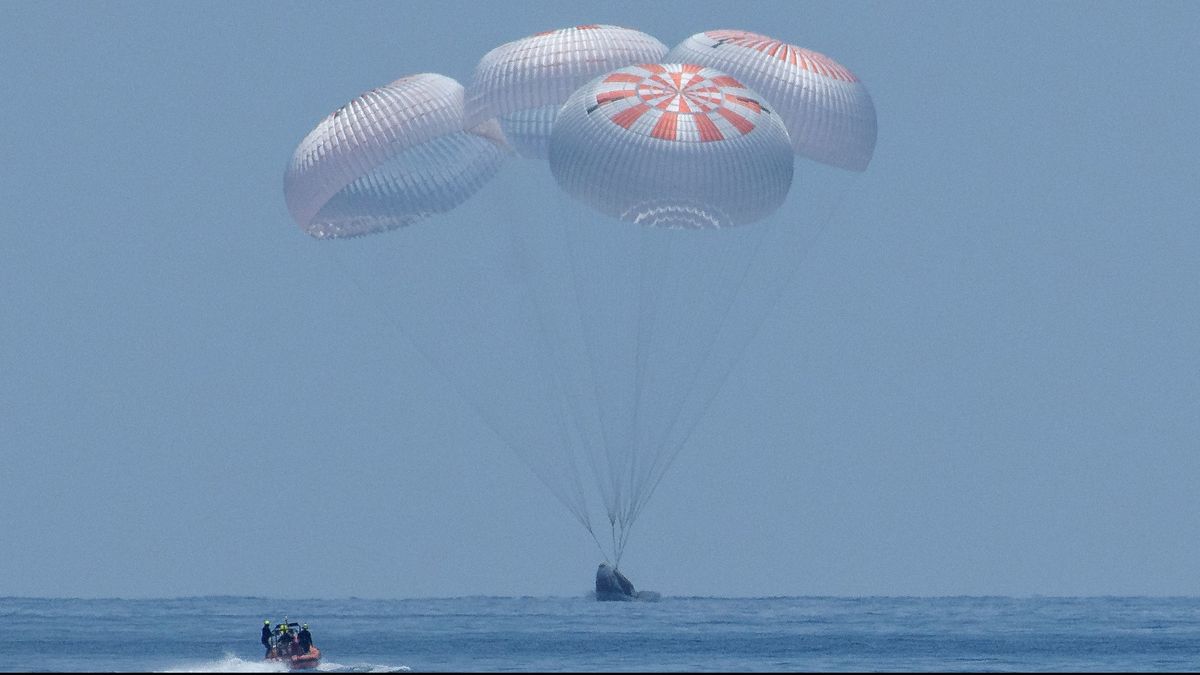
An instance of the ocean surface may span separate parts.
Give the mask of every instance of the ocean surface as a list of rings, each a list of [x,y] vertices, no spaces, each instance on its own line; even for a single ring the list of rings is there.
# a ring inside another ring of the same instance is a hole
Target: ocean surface
[[[259,637],[263,619],[307,622],[323,655],[320,672],[471,671],[1034,671],[1200,671],[1200,598],[905,597],[837,598],[808,597],[734,598],[665,597],[656,602],[602,603],[582,598],[481,597],[396,600],[287,600],[233,597],[207,597],[156,600],[0,598],[0,671],[219,672],[284,671],[282,665],[263,663]]]

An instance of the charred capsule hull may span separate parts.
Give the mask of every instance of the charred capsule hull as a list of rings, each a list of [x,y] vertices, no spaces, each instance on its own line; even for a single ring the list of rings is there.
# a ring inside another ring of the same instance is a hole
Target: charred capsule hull
[[[596,599],[600,601],[630,601],[638,599],[638,593],[631,582],[616,569],[605,563],[600,563],[596,574],[595,587]]]

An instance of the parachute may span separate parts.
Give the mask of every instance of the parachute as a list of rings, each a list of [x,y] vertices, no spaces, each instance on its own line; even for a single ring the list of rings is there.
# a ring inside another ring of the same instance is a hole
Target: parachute
[[[874,111],[866,91],[850,72],[788,45],[786,64],[807,63],[798,76],[763,80],[753,58],[776,61],[783,48],[747,48],[720,30],[699,36],[726,35],[707,55],[726,59],[724,65],[705,64],[699,56],[673,60],[662,43],[639,31],[609,26],[578,26],[519,39],[486,53],[467,88],[433,73],[408,77],[362,95],[322,121],[297,147],[283,183],[288,208],[301,228],[317,239],[331,239],[348,277],[448,380],[503,442],[519,456],[593,538],[605,557],[619,563],[639,515],[709,409],[729,374],[845,191],[847,175],[865,168],[874,146]],[[857,90],[853,107],[831,100]],[[811,73],[837,82],[814,89]],[[511,153],[542,161],[505,162]],[[725,58],[725,45],[748,53]]]
[[[792,155],[785,126],[757,94],[715,69],[683,64],[645,64],[618,69],[577,90],[561,109],[551,137],[550,167],[563,190],[613,216],[634,222],[683,227],[722,227],[756,221],[780,207],[792,180]]]
[[[497,128],[480,125],[473,134],[465,131],[463,119],[464,89],[459,83],[443,75],[428,73],[409,76],[362,94],[326,117],[299,144],[285,174],[284,193],[289,210],[300,227],[316,238],[344,238],[395,229],[454,208],[479,189],[496,172],[506,155]]]
[[[494,119],[498,121],[508,141],[522,156],[535,159],[546,159],[550,134],[559,108],[577,88],[598,75],[629,65],[659,61],[668,48],[655,38],[638,31],[610,25],[582,25],[539,33],[497,47],[484,55],[475,69],[466,105],[468,126],[473,126]]]
[[[775,106],[784,119],[796,153],[821,163],[855,171],[865,171],[872,156],[876,139],[876,118],[873,103],[865,87],[852,72],[828,56],[769,37],[741,30],[713,30],[692,35],[670,51],[664,60],[701,64],[725,71],[759,92]]]

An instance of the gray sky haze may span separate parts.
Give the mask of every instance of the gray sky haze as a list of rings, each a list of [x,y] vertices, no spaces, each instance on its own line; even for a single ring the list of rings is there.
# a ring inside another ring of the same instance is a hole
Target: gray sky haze
[[[1200,585],[1200,232],[1197,213],[1200,2],[699,2],[599,3],[9,2],[0,21],[0,288],[0,596],[145,597],[212,595],[407,597],[475,595],[579,595],[589,591],[599,555],[584,531],[429,360],[389,323],[346,272],[353,259],[335,256],[292,223],[282,197],[282,175],[295,146],[324,116],[363,91],[411,73],[438,72],[467,83],[480,56],[502,43],[547,29],[594,22],[638,28],[672,47],[693,33],[722,27],[756,31],[827,54],[853,70],[869,89],[879,118],[874,161],[854,182],[639,519],[621,567],[639,587],[671,595],[1196,595]],[[506,197],[498,183],[446,219],[483,217]],[[278,586],[281,570],[296,571],[303,585]],[[558,198],[529,191],[514,201]]]

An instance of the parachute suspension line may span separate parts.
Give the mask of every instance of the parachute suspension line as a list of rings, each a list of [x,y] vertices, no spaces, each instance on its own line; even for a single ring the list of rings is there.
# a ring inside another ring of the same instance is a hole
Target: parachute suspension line
[[[622,529],[620,540],[617,544],[617,552],[614,567],[619,567],[620,562],[625,548],[628,542],[630,532],[631,532],[633,523],[631,522],[628,526]]]
[[[631,520],[628,526],[622,532],[622,538],[619,544],[617,560],[617,564],[619,565],[620,558],[627,543],[631,532],[632,531],[633,521]],[[634,519],[636,519],[636,514],[635,512]]]
[[[498,424],[479,406],[475,400],[466,394],[463,384],[445,368],[444,364],[431,353],[428,349],[406,330],[401,322],[384,308],[374,293],[369,292],[366,285],[355,270],[343,260],[334,247],[321,247],[328,251],[340,275],[351,280],[362,296],[368,298],[370,305],[385,324],[390,326],[416,349],[417,353],[447,382],[451,385],[460,399],[465,402],[492,433],[518,457],[523,457],[515,440],[503,432]],[[591,533],[592,527],[586,509],[580,510],[564,499],[560,492],[551,486],[552,493],[564,504],[580,524]],[[541,475],[535,470],[535,475]],[[550,483],[543,479],[543,483]]]
[[[652,480],[652,484],[642,503],[646,503],[654,492],[669,468],[683,448],[721,390],[729,376],[744,355],[746,349],[756,336],[767,318],[779,302],[783,294],[800,268],[803,261],[817,241],[823,236],[837,211],[841,208],[850,189],[857,182],[858,174],[847,182],[825,212],[817,216],[815,231],[810,236],[802,238],[797,247],[797,255],[792,259],[796,262],[784,272],[784,278],[771,293],[767,309],[754,320],[749,338],[743,341],[719,376],[717,386],[711,390],[703,402],[700,415],[696,416],[679,441],[669,450],[667,461],[661,472]],[[758,255],[757,246],[753,257]]]
[[[656,452],[658,448],[642,447],[644,440],[641,431],[642,423],[642,401],[647,371],[656,333],[660,295],[663,285],[661,278],[662,271],[670,268],[670,262],[673,251],[674,232],[663,232],[653,227],[642,227],[640,238],[639,303],[635,357],[635,376],[632,423],[631,423],[633,450],[629,468],[628,483],[631,494],[635,499],[639,491],[638,460],[643,453]],[[618,559],[627,539],[635,517],[632,499],[622,509],[621,517],[622,535],[618,550]],[[658,250],[656,238],[664,238],[663,250]],[[660,273],[647,283],[648,271]]]
[[[615,478],[617,471],[605,417],[605,412],[600,391],[599,368],[596,355],[597,349],[594,343],[594,332],[591,328],[583,310],[583,303],[580,298],[582,281],[577,258],[578,234],[571,233],[575,228],[564,220],[562,224],[569,262],[571,268],[573,293],[576,311],[583,337],[583,345],[589,368],[600,428],[602,445],[607,462],[607,472],[600,471],[592,452],[593,472],[597,486],[605,503],[605,510],[611,526],[616,523],[616,510],[620,497],[619,487],[616,483]],[[604,476],[609,478],[608,485],[605,484]],[[565,199],[565,194],[558,198]]]
[[[637,493],[631,501],[630,506],[634,518],[639,516],[643,507],[649,500],[658,482],[668,469],[678,451],[668,447],[672,433],[680,421],[686,402],[686,395],[696,390],[698,381],[712,355],[713,351],[752,267],[775,221],[746,226],[754,233],[748,256],[728,256],[721,267],[720,277],[733,279],[732,288],[722,300],[715,326],[709,330],[704,349],[698,362],[694,362],[688,382],[681,390],[669,422],[654,443],[656,448],[651,465]],[[705,416],[707,405],[693,416],[693,425]]]
[[[533,472],[570,511],[599,546],[593,526],[587,497],[569,429],[573,427],[585,444],[588,438],[579,427],[579,422],[566,407],[576,399],[570,395],[560,376],[562,370],[560,362],[562,352],[546,317],[547,303],[537,294],[538,282],[535,273],[533,243],[539,233],[544,237],[550,225],[537,218],[530,219],[512,210],[513,203],[505,201],[508,207],[500,220],[506,223],[510,255],[514,257],[522,292],[518,294],[536,323],[540,352],[550,357],[538,361],[541,381],[553,392],[549,405],[553,407],[560,440],[557,452],[551,450],[547,459],[560,458],[562,462],[561,473],[569,474],[575,497],[573,501],[567,496],[567,489],[559,486],[552,469],[536,466],[531,457],[517,453]]]
[[[591,476],[596,477],[601,498],[604,504],[615,503],[615,498],[609,496],[605,491],[605,487],[597,478],[602,475],[601,468],[597,463],[598,452],[597,441],[587,432],[585,419],[587,415],[578,391],[564,391],[562,395],[564,402],[570,406],[570,416],[582,445],[582,454],[591,472]],[[579,299],[578,280],[573,257],[571,257],[572,286],[569,295],[575,311],[563,307],[565,315],[559,318],[577,322],[582,333],[584,329],[582,315],[582,304]],[[590,525],[590,510],[581,472],[579,472],[577,460],[572,452],[572,469],[575,475],[583,509],[589,513],[587,529],[607,559],[607,553],[599,543]],[[571,226],[567,219],[552,219],[545,223],[551,234],[557,228],[558,242],[565,249],[571,250],[567,231]],[[578,378],[579,374],[572,359],[565,357],[558,363],[563,372],[573,374]],[[596,368],[593,357],[585,342],[584,347],[589,362],[592,386],[595,392],[596,384],[594,375]],[[554,237],[547,236],[547,243]],[[612,524],[611,510],[609,520]],[[557,212],[562,213],[561,207]],[[562,343],[567,344],[565,338]],[[561,349],[555,353],[562,353]],[[600,439],[601,446],[604,439]]]
[[[634,522],[630,521],[629,527],[626,527],[621,541],[620,539],[620,550],[625,551],[625,544],[629,544],[629,535],[634,529]],[[641,509],[637,509],[633,516],[636,521],[638,513],[641,513]]]
[[[541,375],[554,392],[551,403],[559,430],[561,452],[566,458],[566,462],[575,491],[576,499],[573,505],[567,504],[569,510],[576,512],[576,517],[590,533],[592,528],[587,506],[587,501],[568,428],[569,422],[575,419],[563,409],[571,398],[568,394],[555,366],[559,352],[555,347],[556,341],[551,338],[550,329],[547,324],[543,304],[536,299],[535,284],[531,283],[529,265],[521,264],[522,273],[518,275],[524,288],[522,295],[536,321],[542,353],[552,355],[548,363],[543,364]],[[528,254],[528,244],[523,243],[515,225],[509,231],[510,241],[514,254],[524,256]],[[553,492],[557,492],[552,480],[542,479]],[[537,475],[536,467],[531,467]]]
[[[516,444],[508,436],[501,432],[498,426],[464,391],[458,380],[447,372],[441,362],[437,359],[405,329],[402,324],[381,305],[376,297],[370,292],[354,270],[349,267],[333,247],[322,247],[328,251],[342,275],[349,278],[362,295],[371,301],[371,305],[385,324],[389,324],[413,346],[426,362],[433,366],[436,372],[453,387],[459,398],[468,404],[477,415],[496,436],[500,440],[516,453]]]
[[[645,355],[643,345],[643,338],[647,328],[646,267],[648,230],[643,227],[639,233],[639,260],[637,294],[638,310],[636,317],[633,357],[634,380],[629,403],[630,410],[628,427],[630,435],[625,441],[630,445],[626,450],[629,454],[629,460],[626,464],[629,474],[622,479],[627,481],[627,489],[632,493],[635,486],[636,466],[639,453],[637,431]],[[619,513],[618,520],[622,533],[627,525],[628,509],[622,508]],[[617,551],[618,560],[620,555],[620,547]]]
[[[609,562],[609,554],[600,543],[599,540],[593,530],[589,526],[588,531],[593,541],[597,547],[603,558],[605,562]]]
[[[612,540],[614,555],[614,566],[619,566],[620,559],[623,552],[623,547],[618,543],[620,538],[616,535],[618,527],[615,523],[610,526],[610,532]]]
[[[567,323],[563,327],[573,326],[579,329],[579,350],[566,365],[576,377],[579,386],[590,390],[595,402],[593,406],[585,406],[578,396],[584,394],[584,389],[576,390],[577,396],[568,396],[575,403],[576,427],[584,444],[584,454],[610,526],[610,533],[616,522],[616,508],[619,503],[619,488],[611,478],[617,475],[615,459],[610,449],[604,406],[600,405],[601,397],[599,376],[600,368],[594,334],[594,320],[589,320],[583,309],[582,288],[583,282],[578,251],[582,246],[579,224],[565,217],[548,220],[552,227],[558,228],[559,241],[570,267],[571,278],[561,319]],[[585,525],[605,560],[609,560],[610,553],[600,542],[590,522]],[[573,211],[572,204],[559,204],[554,212],[567,215]],[[584,419],[593,419],[600,434],[589,433]],[[569,202],[566,195],[554,191],[559,202]],[[585,504],[583,508],[590,513],[590,508]],[[581,355],[586,364],[578,362]],[[594,418],[589,418],[589,412],[594,413]]]

